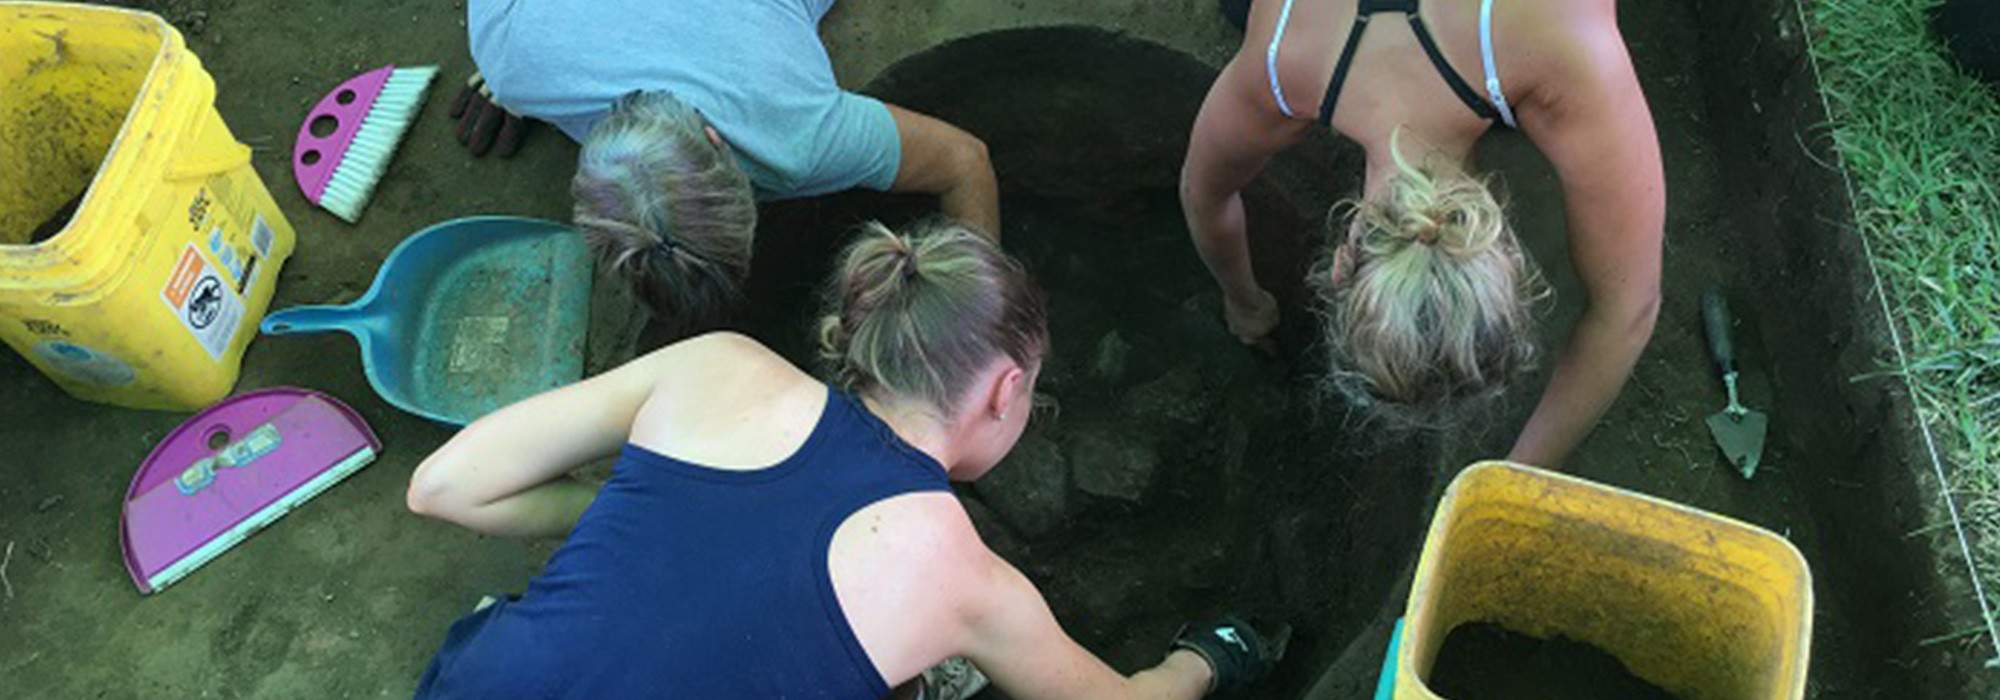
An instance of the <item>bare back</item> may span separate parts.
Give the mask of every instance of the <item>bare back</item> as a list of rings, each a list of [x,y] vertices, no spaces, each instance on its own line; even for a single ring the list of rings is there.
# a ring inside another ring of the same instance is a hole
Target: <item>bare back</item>
[[[1428,56],[1402,13],[1375,14],[1358,43],[1332,116],[1333,129],[1360,144],[1370,153],[1371,174],[1390,165],[1387,142],[1398,126],[1423,150],[1463,161],[1475,143],[1494,123],[1473,112],[1453,91]],[[1267,54],[1285,7],[1284,0],[1260,0],[1253,7],[1239,62],[1249,63],[1261,84],[1271,81],[1265,66],[1276,65],[1276,80],[1294,114],[1309,119],[1319,114],[1342,50],[1356,26],[1358,0],[1293,0],[1275,60]],[[1491,26],[1496,75],[1502,80],[1508,101],[1520,106],[1536,101],[1544,92],[1548,46],[1569,40],[1576,27],[1546,20],[1552,15],[1573,14],[1568,6],[1606,5],[1608,0],[1494,0]],[[1484,68],[1479,31],[1481,0],[1422,0],[1420,13],[1448,67],[1484,93]],[[1275,114],[1281,114],[1274,96],[1266,96],[1262,104]]]

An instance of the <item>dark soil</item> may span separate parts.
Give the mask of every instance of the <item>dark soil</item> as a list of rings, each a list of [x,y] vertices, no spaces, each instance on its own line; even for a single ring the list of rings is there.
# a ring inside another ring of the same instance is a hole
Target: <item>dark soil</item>
[[[1004,238],[1050,293],[1053,351],[1045,360],[1038,388],[1056,407],[1037,414],[1014,453],[985,479],[960,491],[988,544],[1035,580],[1069,633],[1123,671],[1140,670],[1160,660],[1179,625],[1228,610],[1295,625],[1293,658],[1313,659],[1336,652],[1375,611],[1416,547],[1425,496],[1433,488],[1435,451],[1421,441],[1373,441],[1314,419],[1318,401],[1302,356],[1262,357],[1238,344],[1219,324],[1219,297],[1187,242],[1173,190],[1154,188],[1088,197],[1006,196]],[[921,202],[858,195],[820,202],[813,210],[768,217],[762,240],[786,242],[760,248],[748,331],[780,341],[780,350],[797,361],[812,360],[806,333],[816,285],[777,281],[822,279],[831,251],[799,252],[795,244],[817,231],[840,231],[864,211],[899,226],[922,217]],[[1295,697],[1317,674],[1316,663],[1285,664],[1267,689]],[[1303,225],[1299,216],[1253,202],[1256,217]],[[1125,282],[1141,275],[1156,282],[1144,289]]]
[[[1327,206],[1351,193],[1361,163],[1326,137],[1288,152],[1249,193],[1255,263],[1286,306],[1279,354],[1267,358],[1237,346],[1222,329],[1214,290],[1182,228],[1172,194],[1190,123],[1214,70],[1184,54],[1131,37],[1180,35],[1136,25],[1112,3],[1064,3],[1060,13],[1133,32],[1043,28],[984,35],[907,58],[872,87],[875,94],[960,124],[988,141],[1005,187],[1006,242],[1051,289],[1056,348],[1042,388],[1059,403],[993,478],[961,492],[983,534],[1042,588],[1067,630],[1123,670],[1156,662],[1178,623],[1226,609],[1285,620],[1298,628],[1289,657],[1255,697],[1367,698],[1435,495],[1462,464],[1503,454],[1545,379],[1522,380],[1481,430],[1387,437],[1310,390],[1321,362],[1299,272],[1311,259]],[[1876,369],[1882,346],[1837,176],[1812,163],[1828,159],[1792,0],[1642,0],[1619,4],[1625,32],[1659,127],[1670,186],[1666,294],[1659,327],[1625,394],[1567,467],[1572,473],[1746,520],[1792,538],[1814,567],[1817,606],[1809,698],[1993,698],[1970,681],[1985,649],[1918,642],[1977,624],[1931,554],[1930,490],[1912,478],[1928,466],[1908,458],[1909,406],[1882,383],[1848,380]],[[409,515],[401,504],[411,471],[450,431],[387,406],[368,386],[354,342],[326,335],[257,340],[246,359],[240,389],[301,384],[338,396],[364,413],[388,446],[382,459],[157,597],[138,597],[117,562],[116,512],[131,469],[185,416],[113,409],[71,400],[11,352],[0,358],[0,444],[22,447],[0,461],[0,537],[18,545],[7,571],[15,596],[0,599],[0,681],[8,697],[407,697],[447,626],[484,593],[520,589],[554,546],[485,537]],[[217,81],[217,105],[300,235],[300,253],[285,265],[274,307],[352,301],[396,242],[431,223],[478,212],[566,219],[576,147],[564,138],[534,138],[512,160],[471,159],[451,137],[449,82],[470,73],[460,6],[419,0],[297,4],[135,0],[168,13]],[[290,183],[289,144],[301,118],[332,84],[386,61],[441,64],[444,75],[377,191],[366,222],[352,227],[309,205]],[[852,195],[777,205],[764,210],[744,327],[797,360],[811,358],[809,320],[833,250],[867,217],[902,224],[936,208],[932,199]],[[1515,224],[1558,291],[1542,346],[1553,356],[1583,304],[1568,266],[1560,194],[1552,172],[1523,135],[1497,131],[1481,144],[1479,166],[1504,178]],[[1702,347],[1697,298],[1708,284],[1724,284],[1736,306],[1747,402],[1772,415],[1764,469],[1749,483],[1726,467],[1698,420],[1725,403]],[[1015,23],[968,24],[952,7],[999,15],[1051,1],[881,0],[927,19],[926,38]],[[637,334],[631,299],[594,300],[590,368],[623,359],[598,339]],[[839,36],[848,47],[900,57],[885,26]],[[1177,21],[1221,23],[1207,2]],[[88,183],[88,168],[55,194]]]
[[[1731,165],[1715,175],[1742,269],[1731,285],[1745,334],[1754,334],[1770,381],[1773,431],[1766,448],[1783,454],[1785,472],[1774,475],[1787,500],[1808,511],[1806,527],[1779,530],[1800,546],[1813,568],[1817,601],[1811,691],[1825,698],[1874,697],[1970,698],[2000,695],[1990,674],[1974,670],[1995,653],[1992,640],[1943,645],[1924,641],[1980,625],[1963,561],[1944,521],[1941,499],[1916,429],[1915,411],[1895,380],[1858,378],[1881,371],[1890,353],[1887,329],[1857,235],[1847,217],[1852,208],[1841,174],[1824,164],[1838,162],[1823,126],[1826,121],[1794,0],[1695,0],[1689,8],[1700,23],[1699,50],[1712,143]],[[1723,512],[1768,525],[1756,516]]]
[[[1634,676],[1616,657],[1588,644],[1561,637],[1543,640],[1487,623],[1474,623],[1458,626],[1448,634],[1439,651],[1428,686],[1439,695],[1456,700],[1676,700],[1676,697]]]
[[[2000,5],[1987,0],[1943,0],[1930,12],[1931,25],[1938,38],[1947,48],[1963,70],[1991,86],[2000,87]]]
[[[33,229],[27,240],[30,245],[43,242],[62,232],[66,228],[76,212],[84,196],[85,192],[79,192],[45,221]]]
[[[1321,211],[1354,190],[1355,152],[1321,140],[1287,153],[1247,195],[1258,275],[1285,304],[1278,357],[1251,361],[1221,333],[1210,281],[1190,248],[1171,190],[1208,69],[1168,50],[1096,29],[1042,29],[990,33],[946,45],[898,63],[870,88],[877,96],[940,116],[986,139],[1007,190],[1005,241],[1050,289],[1056,348],[1045,389],[1062,407],[988,483],[966,492],[996,548],[1035,578],[1070,631],[1123,670],[1154,662],[1177,621],[1225,608],[1282,618],[1299,627],[1291,658],[1263,694],[1339,698],[1366,691],[1380,658],[1379,629],[1397,614],[1424,520],[1444,482],[1463,464],[1503,456],[1546,382],[1549,366],[1519,382],[1481,423],[1444,433],[1386,436],[1311,388],[1323,370],[1300,273],[1319,248]],[[1716,55],[1751,47],[1775,72],[1800,69],[1781,41],[1743,41],[1740,27],[1669,2],[1630,6],[1621,17],[1659,129],[1670,190],[1663,310],[1652,342],[1619,402],[1566,466],[1573,474],[1752,522],[1792,539],[1822,576],[1812,686],[1829,698],[1918,692],[1932,675],[1886,659],[1921,652],[1912,629],[1948,632],[1923,605],[1934,560],[1923,548],[1892,545],[1922,523],[1910,521],[1913,462],[1891,469],[1882,427],[1902,421],[1874,387],[1848,384],[1875,344],[1855,319],[1854,297],[1839,229],[1824,223],[1835,205],[1821,175],[1764,167],[1810,163],[1788,123],[1749,119],[1780,104],[1778,94],[1728,99],[1763,73],[1707,69],[1706,36],[1717,35]],[[1479,165],[1501,178],[1515,226],[1557,293],[1540,341],[1553,359],[1582,309],[1583,289],[1568,265],[1561,190],[1552,169],[1523,135],[1498,130],[1480,144]],[[1700,418],[1727,403],[1704,347],[1698,301],[1707,286],[1723,286],[1735,302],[1745,402],[1773,416],[1762,472],[1746,482],[1714,447]],[[770,249],[759,244],[758,280],[792,280],[794,296],[752,294],[752,328],[762,337],[805,336],[773,309],[795,309],[826,268],[785,259],[823,261],[836,247]],[[1102,465],[1078,459],[1096,432],[1143,445],[1157,457],[1150,488],[1140,498],[1104,500],[1080,481]],[[899,223],[929,210],[926,200],[852,196],[793,206],[795,221],[772,217],[768,232],[837,232],[867,216]],[[1151,384],[1182,382],[1211,404],[1185,425],[1151,419],[1132,394]],[[1124,353],[1149,363],[1114,381],[1091,375],[1102,358]],[[1788,151],[1738,146],[1748,133],[1786,138]],[[1033,472],[1055,487],[1006,483],[1009,470]],[[1810,245],[1795,237],[1808,228],[1825,237]]]
[[[1416,549],[1426,495],[1434,489],[1436,451],[1426,439],[1385,439],[1347,430],[1316,394],[1302,279],[1318,217],[1303,211],[1273,178],[1257,183],[1246,196],[1262,270],[1293,320],[1277,356],[1264,356],[1237,343],[1221,325],[1220,297],[1189,241],[1174,188],[1186,135],[1211,73],[1186,55],[1096,30],[1040,30],[990,34],[924,54],[893,68],[870,91],[972,129],[990,144],[1005,187],[1003,241],[1049,292],[1053,345],[1037,386],[1057,407],[1039,414],[1009,459],[961,494],[990,545],[1034,579],[1068,632],[1120,670],[1137,671],[1159,661],[1180,625],[1226,611],[1292,624],[1291,658],[1260,691],[1279,697],[1299,695],[1360,625],[1373,618]],[[935,211],[925,198],[854,194],[769,207],[761,224],[744,328],[796,360],[811,361],[808,326],[832,257],[855,224],[870,218],[905,226]],[[1277,173],[1332,167],[1343,155],[1322,142],[1287,161]],[[1043,106],[1025,116],[1015,108],[1030,95]],[[1358,161],[1339,168],[1358,177]]]

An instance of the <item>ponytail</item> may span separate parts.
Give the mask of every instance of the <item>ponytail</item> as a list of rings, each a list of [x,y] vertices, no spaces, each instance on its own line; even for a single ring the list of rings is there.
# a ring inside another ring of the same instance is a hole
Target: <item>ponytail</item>
[[[634,93],[622,97],[585,140],[572,187],[575,203],[574,225],[589,239],[603,266],[626,285],[677,338],[721,327],[741,301],[741,287],[749,271],[756,210],[750,183],[726,148],[708,140],[705,120],[693,109],[667,92]]]
[[[1344,242],[1327,255],[1314,275],[1324,311],[1335,388],[1389,414],[1429,423],[1448,421],[1467,400],[1495,395],[1514,377],[1532,368],[1535,356],[1532,303],[1543,295],[1540,277],[1521,251],[1501,206],[1485,182],[1455,169],[1418,167],[1403,159],[1397,133],[1390,142],[1398,171],[1375,196],[1343,205],[1351,212]]]
[[[920,400],[944,413],[959,399],[979,371],[997,357],[1005,356],[1025,369],[1037,366],[1048,341],[1044,295],[1017,262],[975,231],[955,223],[936,221],[915,225],[909,233],[898,233],[878,223],[869,223],[842,256],[836,275],[827,292],[827,311],[820,324],[821,356],[837,383],[853,392],[880,392]]]

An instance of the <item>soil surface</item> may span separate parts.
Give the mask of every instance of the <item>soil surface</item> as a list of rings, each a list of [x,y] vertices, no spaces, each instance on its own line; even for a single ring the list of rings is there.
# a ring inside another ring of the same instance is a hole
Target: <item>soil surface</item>
[[[1315,390],[1324,366],[1300,273],[1318,249],[1326,208],[1352,193],[1361,168],[1354,152],[1321,137],[1285,155],[1248,193],[1258,272],[1286,306],[1275,355],[1242,348],[1222,329],[1217,292],[1190,245],[1173,193],[1189,123],[1233,37],[1208,0],[1015,0],[846,0],[823,27],[843,81],[961,125],[989,142],[1004,186],[1004,239],[1051,291],[1055,348],[1041,389],[1055,400],[1005,466],[960,493],[991,545],[1030,574],[1073,635],[1125,671],[1156,662],[1180,623],[1229,609],[1294,624],[1291,655],[1255,697],[1366,698],[1437,492],[1465,463],[1504,455],[1547,376],[1526,377],[1483,424],[1444,434],[1386,434]],[[1916,641],[1960,629],[1941,615],[1935,560],[1922,538],[1924,509],[1891,425],[1907,417],[1876,385],[1850,383],[1876,352],[1840,239],[1838,202],[1791,184],[1812,181],[1798,139],[1817,117],[1788,107],[1807,93],[1741,85],[1768,70],[1797,76],[1796,31],[1769,26],[1779,14],[1689,0],[1621,3],[1622,22],[1660,131],[1669,186],[1666,294],[1657,331],[1623,396],[1566,467],[1573,474],[1740,518],[1793,539],[1815,568],[1817,596],[1811,698],[1959,698],[1973,651]],[[521,590],[555,545],[486,538],[408,514],[402,501],[411,471],[450,431],[387,407],[366,383],[355,344],[340,334],[261,339],[251,346],[238,390],[300,384],[347,400],[370,421],[387,446],[381,459],[159,595],[139,597],[119,563],[116,520],[127,479],[155,442],[187,416],[123,410],[74,401],[11,353],[0,353],[0,445],[0,539],[14,545],[0,607],[0,686],[20,698],[407,697],[449,624],[484,594]],[[471,159],[453,139],[448,104],[470,67],[460,5],[419,0],[305,4],[170,0],[144,3],[176,22],[217,83],[217,106],[300,235],[299,253],[284,268],[273,307],[354,301],[401,238],[438,221],[477,213],[566,219],[576,146],[550,128],[537,129],[514,159]],[[311,207],[293,187],[288,156],[300,117],[339,81],[389,62],[440,65],[443,72],[358,226]],[[924,199],[849,194],[765,208],[743,328],[799,361],[811,358],[809,327],[829,258],[860,220],[908,223],[935,207]],[[1526,136],[1496,130],[1477,155],[1508,191],[1514,224],[1557,291],[1540,340],[1552,362],[1582,306],[1582,292],[1568,268],[1559,184]],[[1745,482],[1712,447],[1700,419],[1726,402],[1704,352],[1697,300],[1710,284],[1731,293],[1747,403],[1772,415],[1763,469]],[[601,281],[591,309],[590,372],[615,364],[637,350],[643,311]],[[946,43],[991,30],[1063,22],[1107,28],[1015,32]]]
[[[1545,640],[1517,633],[1493,624],[1476,623],[1459,626],[1448,634],[1439,651],[1428,686],[1440,695],[1455,700],[1676,700],[1676,697],[1632,675],[1616,657],[1588,644],[1561,637]]]

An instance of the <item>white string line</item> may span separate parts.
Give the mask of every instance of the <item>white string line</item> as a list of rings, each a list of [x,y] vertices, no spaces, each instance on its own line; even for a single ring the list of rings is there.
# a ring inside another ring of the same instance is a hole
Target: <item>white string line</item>
[[[1890,333],[1899,368],[1929,454],[1929,458],[1939,481],[1939,488],[1948,509],[1961,552],[1966,564],[1990,643],[1995,644],[1996,656],[1986,662],[1986,668],[2000,668],[2000,631],[1982,583],[1979,569],[1971,551],[1968,536],[1930,425],[1917,409],[1918,393],[1911,378],[1910,365],[1898,325],[1889,305],[1884,284],[1868,237],[1860,227],[1859,197],[1848,170],[1843,153],[1836,142],[1833,151],[1840,174],[1850,198],[1850,216],[1856,223],[1854,229],[1861,242],[1877,298]],[[1815,77],[1815,89],[1830,121],[1835,115],[1823,86],[1824,81],[1816,54],[1813,50],[1814,34],[1802,0],[1795,0],[1795,6],[1808,48],[1808,58]]]

